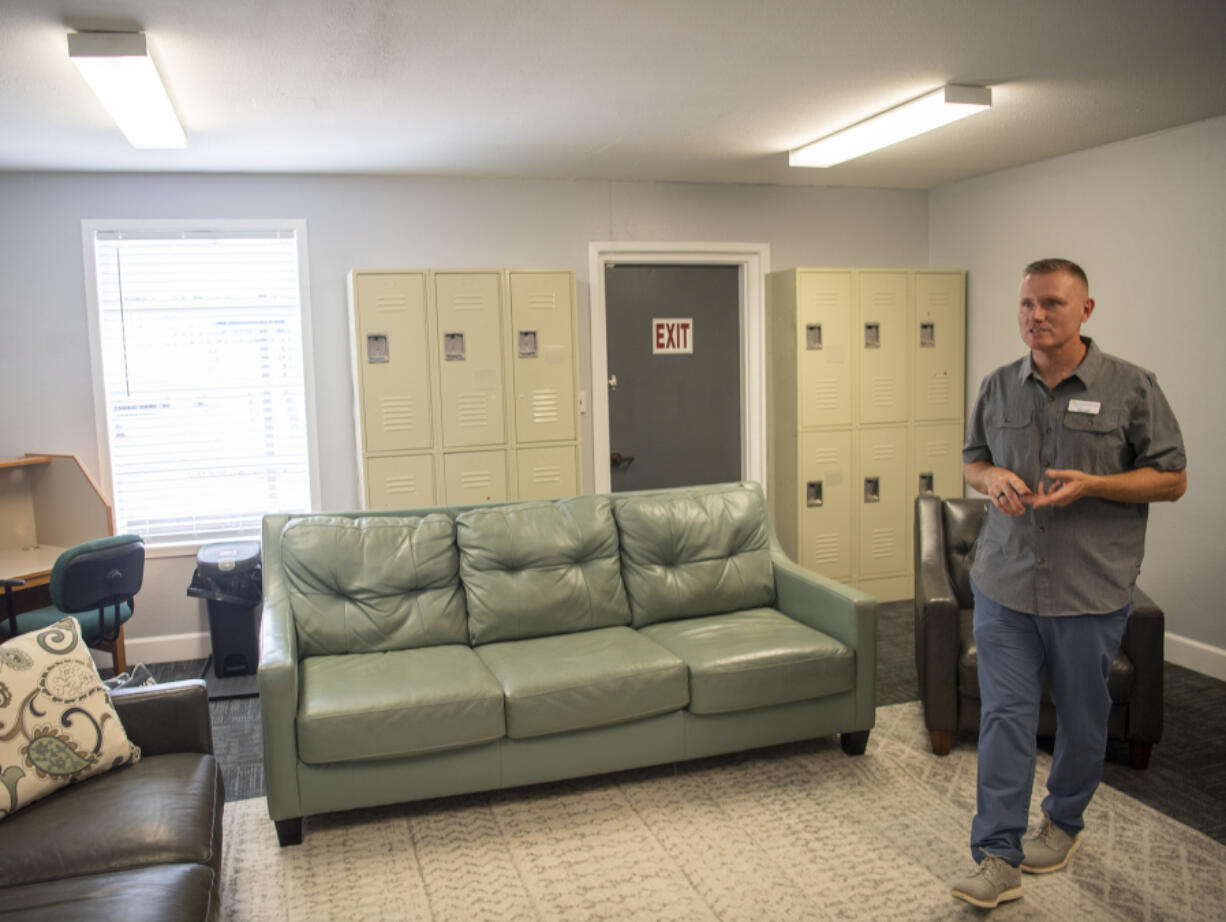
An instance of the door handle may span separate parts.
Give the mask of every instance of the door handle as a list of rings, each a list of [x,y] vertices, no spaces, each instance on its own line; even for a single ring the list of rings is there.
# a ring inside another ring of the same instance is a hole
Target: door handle
[[[635,456],[625,456],[618,452],[611,453],[611,466],[617,470],[626,471],[635,460]]]

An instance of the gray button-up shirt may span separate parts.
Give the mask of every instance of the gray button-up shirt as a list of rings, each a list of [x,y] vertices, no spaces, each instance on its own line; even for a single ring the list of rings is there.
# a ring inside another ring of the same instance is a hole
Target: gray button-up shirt
[[[1034,372],[1029,355],[985,377],[969,422],[963,462],[984,461],[1013,471],[1034,491],[1045,469],[1075,469],[1101,476],[1147,467],[1176,472],[1187,466],[1179,425],[1152,373],[1101,351],[1085,337],[1088,352],[1074,373],[1050,390]],[[1149,505],[1084,498],[1068,506],[1030,509],[1021,517],[1009,517],[993,506],[983,526],[971,575],[978,589],[1000,605],[1032,614],[1058,616],[1113,612],[1128,605],[1143,555]]]

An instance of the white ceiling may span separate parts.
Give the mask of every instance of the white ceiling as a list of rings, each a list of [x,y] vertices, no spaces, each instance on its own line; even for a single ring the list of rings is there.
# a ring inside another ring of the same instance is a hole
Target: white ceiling
[[[257,171],[774,183],[925,188],[1226,113],[1226,0],[518,0],[5,0],[0,6],[0,170]],[[65,35],[74,28],[144,30],[189,138],[186,151],[131,150],[68,60]],[[787,167],[787,150],[948,82],[992,86],[993,110],[827,171]]]

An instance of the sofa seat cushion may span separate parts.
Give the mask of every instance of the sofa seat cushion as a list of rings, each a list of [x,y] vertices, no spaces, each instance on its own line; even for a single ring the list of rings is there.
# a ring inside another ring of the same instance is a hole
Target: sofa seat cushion
[[[506,700],[507,735],[512,738],[526,738],[617,723],[684,708],[688,702],[688,685],[685,664],[676,656],[628,627],[613,627],[598,630],[484,645],[475,650],[500,683]]]
[[[88,875],[169,862],[195,863],[220,868],[222,806],[224,798],[217,761],[212,754],[176,753],[154,756],[59,791],[0,822],[0,887],[54,880],[67,875]]]
[[[608,496],[580,496],[551,502],[528,502],[469,510],[457,515],[456,526],[471,643],[480,644],[575,632],[630,624],[630,611],[622,581],[617,529]]]
[[[775,589],[766,506],[760,489],[750,484],[726,484],[655,493],[628,493],[614,497],[614,514],[620,532],[622,568],[634,628],[663,621],[735,611],[773,604]]]
[[[655,624],[641,629],[641,633],[680,657],[687,664],[690,678],[690,712],[697,714],[716,714],[805,700],[851,690],[855,681],[855,651],[830,636],[802,624],[774,609],[757,608],[738,612]]]
[[[91,874],[6,889],[0,896],[0,918],[8,922],[62,922],[73,919],[94,922],[130,922],[141,919],[155,920],[220,919],[220,907],[217,903],[213,869],[206,865],[175,863],[97,874]]]
[[[502,687],[478,657],[468,646],[449,645],[391,652],[309,657],[301,665],[301,690],[297,723],[299,754],[304,763],[318,764],[391,758],[469,746],[502,738],[505,730]]]

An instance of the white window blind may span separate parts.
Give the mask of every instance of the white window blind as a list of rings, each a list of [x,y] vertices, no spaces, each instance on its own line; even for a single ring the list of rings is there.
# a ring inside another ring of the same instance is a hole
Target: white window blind
[[[290,230],[242,232],[95,231],[93,238],[99,332],[116,531],[140,534],[149,542],[178,542],[257,534],[262,514],[311,509],[311,482],[297,233]]]

